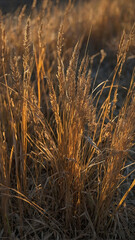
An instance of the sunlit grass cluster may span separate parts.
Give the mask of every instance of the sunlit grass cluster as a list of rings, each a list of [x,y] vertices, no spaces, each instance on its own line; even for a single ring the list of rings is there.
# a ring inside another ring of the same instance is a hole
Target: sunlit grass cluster
[[[135,70],[133,66],[127,88],[120,85],[123,70],[127,63],[127,57],[133,60],[135,37],[134,12],[134,1],[109,1],[103,0],[99,1],[95,0],[73,5],[71,0],[64,8],[57,0],[55,4],[50,1],[43,1],[42,5],[38,11],[36,7],[36,1],[33,2],[30,12],[26,12],[26,6],[21,9],[17,10],[15,14],[0,15],[0,238],[19,239],[115,239],[134,239],[135,229],[135,210],[133,202],[128,198],[128,194],[135,196],[134,190],[135,180],[130,180],[135,171],[129,167],[134,165],[135,103]],[[100,68],[107,56],[106,51],[115,53],[115,66],[108,79],[100,80]],[[121,108],[117,107],[119,95],[125,91]],[[96,71],[93,75],[94,68],[92,64],[96,65]]]

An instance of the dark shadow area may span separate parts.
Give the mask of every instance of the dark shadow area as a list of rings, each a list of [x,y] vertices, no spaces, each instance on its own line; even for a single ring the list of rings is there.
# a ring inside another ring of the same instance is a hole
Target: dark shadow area
[[[27,4],[28,7],[30,7],[33,1],[31,0],[19,0],[21,1],[15,0],[10,1],[12,0],[1,0],[0,3],[0,8],[3,14],[8,14],[6,13],[17,11],[15,10],[19,7],[21,7],[26,4]]]
[[[0,0],[0,8],[3,14],[8,14],[6,13],[12,12],[12,13],[16,11],[19,6],[20,8],[24,6],[25,5],[27,5],[27,10],[30,10],[31,5],[32,7],[33,0],[11,0],[13,1],[9,0]],[[55,4],[57,3],[55,2],[59,2],[60,4],[64,4],[64,5],[68,3],[69,0],[62,0],[58,1],[56,0],[52,0],[52,3]],[[44,3],[43,2],[42,0],[38,0],[36,4],[37,8],[42,4],[40,3]],[[73,1],[77,3],[78,1],[79,3],[79,0],[75,0],[77,1]],[[50,0],[49,2],[51,2]]]

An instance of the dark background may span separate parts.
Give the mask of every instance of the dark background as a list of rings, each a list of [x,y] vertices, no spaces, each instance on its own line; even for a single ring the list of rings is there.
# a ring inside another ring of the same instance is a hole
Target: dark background
[[[21,7],[26,4],[27,5],[27,9],[30,9],[31,4],[32,6],[33,0],[0,0],[0,8],[3,14],[5,14],[9,12],[12,12],[17,11],[15,10],[19,7]],[[37,0],[37,7],[39,7],[42,1],[43,3],[43,0],[42,0]],[[61,3],[65,3],[65,4],[69,1],[67,0],[60,0]],[[54,3],[57,1],[55,0],[48,0],[51,1]],[[76,2],[78,1],[80,0],[76,0]]]
[[[22,7],[23,5],[27,4],[28,9],[29,8],[33,1],[34,0],[0,0],[0,8],[3,14],[5,14],[9,12],[14,12],[18,7]],[[37,0],[38,4],[43,0],[38,0],[38,2]]]

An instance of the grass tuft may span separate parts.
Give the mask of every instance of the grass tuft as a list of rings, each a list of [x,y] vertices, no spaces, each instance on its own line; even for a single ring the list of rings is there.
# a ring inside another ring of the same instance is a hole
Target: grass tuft
[[[4,16],[0,13],[0,113],[0,238],[21,239],[134,239],[135,214],[134,203],[134,147],[135,125],[135,70],[133,62],[134,55],[135,26],[133,22],[134,16],[133,12],[134,4],[132,0],[124,1],[123,6],[121,1],[92,1],[74,4],[70,0],[64,11],[64,9],[58,0],[55,6],[51,1],[43,1],[38,11],[36,7],[37,1],[34,0],[28,18],[25,6],[14,14]]]

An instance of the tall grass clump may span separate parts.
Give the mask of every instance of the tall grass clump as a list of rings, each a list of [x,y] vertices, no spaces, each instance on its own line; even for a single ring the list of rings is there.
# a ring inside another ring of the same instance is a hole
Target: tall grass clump
[[[54,7],[49,1],[44,1],[38,14],[36,8],[36,1],[33,2],[29,18],[25,13],[25,6],[21,11],[15,23],[14,28],[7,31],[8,24],[1,13],[0,32],[0,128],[0,238],[19,239],[134,239],[135,214],[134,203],[134,191],[135,181],[132,177],[135,169],[130,170],[134,165],[135,107],[135,68],[133,67],[130,81],[128,88],[121,86],[122,73],[127,64],[128,59],[134,45],[135,35],[135,26],[133,25],[128,34],[124,30],[119,44],[114,68],[109,79],[100,82],[100,68],[108,56],[103,49],[91,56],[88,49],[90,37],[96,37],[101,24],[94,22],[95,32],[85,30],[79,38],[72,39],[68,30],[73,26],[72,31],[79,35],[78,29],[75,28],[76,24],[72,17],[75,8],[70,0],[64,13],[58,9],[59,0]],[[122,107],[118,109],[119,97],[123,92],[127,92],[123,98]],[[121,14],[118,10],[113,14],[120,18]],[[101,1],[104,7],[108,8],[107,1]],[[88,3],[84,3],[81,14],[85,10]],[[103,19],[104,26],[107,32],[107,22]],[[57,22],[53,18],[52,13],[56,16]],[[94,66],[97,60],[96,73]],[[110,12],[115,8],[111,5]],[[101,46],[96,43],[94,48]],[[84,51],[85,40],[88,36]],[[101,39],[103,34],[99,33]],[[117,1],[113,1],[114,6]]]

